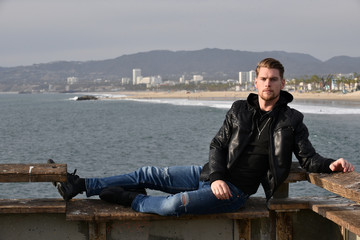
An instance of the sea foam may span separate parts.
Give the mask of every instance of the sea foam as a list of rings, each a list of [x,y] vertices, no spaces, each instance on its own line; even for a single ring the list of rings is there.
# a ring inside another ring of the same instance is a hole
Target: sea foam
[[[360,107],[333,106],[329,106],[324,104],[317,104],[315,105],[311,103],[290,103],[289,106],[303,113],[312,114],[360,114]],[[168,104],[182,106],[196,106],[211,107],[221,109],[229,109],[234,101],[230,101],[224,100],[225,101],[213,100],[200,100],[178,99],[125,99],[131,101],[146,102],[156,104]]]

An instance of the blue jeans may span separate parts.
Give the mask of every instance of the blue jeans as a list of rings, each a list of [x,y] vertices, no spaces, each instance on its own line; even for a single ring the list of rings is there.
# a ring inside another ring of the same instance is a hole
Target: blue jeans
[[[184,214],[209,214],[216,213],[233,212],[243,207],[249,196],[241,191],[231,183],[227,182],[233,197],[227,200],[220,200],[216,198],[211,189],[209,182],[200,181],[200,174],[203,167],[197,166],[175,166],[162,168],[156,167],[143,167],[131,173],[116,176],[101,178],[89,178],[85,179],[86,183],[86,192],[88,197],[99,194],[104,188],[112,186],[121,186],[125,188],[147,188],[155,190],[159,190],[171,194],[167,196],[150,196],[139,194],[132,203],[132,207],[135,211],[149,213],[153,213],[166,216],[178,216]]]

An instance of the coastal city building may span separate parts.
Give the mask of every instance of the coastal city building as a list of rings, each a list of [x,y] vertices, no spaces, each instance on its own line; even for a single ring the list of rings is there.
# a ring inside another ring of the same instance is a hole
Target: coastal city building
[[[238,79],[231,78],[232,76],[226,80],[221,78],[214,77],[205,72],[195,70],[191,73],[185,72],[181,74],[165,75],[163,79],[162,75],[143,76],[142,69],[136,68],[132,69],[132,76],[112,76],[105,78],[100,74],[94,74],[87,78],[76,76],[66,76],[57,83],[53,81],[45,82],[44,86],[23,84],[19,84],[7,89],[19,89],[19,92],[73,92],[104,91],[133,90],[153,89],[154,90],[184,89],[192,91],[206,90],[207,91],[251,91],[255,90],[254,84],[256,72],[253,70],[249,71],[239,72]],[[347,93],[360,90],[360,74],[354,73],[335,73],[333,74],[304,76],[296,78],[286,79],[286,83],[285,90],[292,92],[294,91],[301,92],[328,91]]]
[[[67,84],[72,85],[73,84],[78,83],[78,78],[76,77],[68,77],[67,80]]]
[[[141,71],[141,69],[133,69],[133,77],[132,84],[135,85],[145,84],[147,87],[148,88],[159,85],[162,83],[162,78],[160,75],[154,76],[149,76],[143,77]],[[127,81],[126,77],[122,79],[122,84],[124,85]]]
[[[255,76],[256,78],[256,72],[253,70],[246,72],[239,72],[239,80],[240,88],[242,88],[244,90],[253,90],[254,86]]]
[[[129,78],[124,77],[122,78],[121,79],[121,83],[122,85],[126,85],[130,84],[131,79]]]
[[[142,77],[141,73],[141,69],[133,69],[133,85],[136,85],[138,80],[140,80]]]
[[[179,79],[179,83],[181,84],[185,83],[185,77],[183,74]]]
[[[254,83],[256,76],[256,72],[254,70],[250,70],[252,71],[249,71],[249,82]]]
[[[201,75],[193,75],[193,81],[196,83],[203,81],[203,76]]]
[[[154,86],[158,85],[162,83],[162,79],[160,75],[156,76],[143,77],[140,79],[138,79],[137,84],[146,84],[148,88]]]

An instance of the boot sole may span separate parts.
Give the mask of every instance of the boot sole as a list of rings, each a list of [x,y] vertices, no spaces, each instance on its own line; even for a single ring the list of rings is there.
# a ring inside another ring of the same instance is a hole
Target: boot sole
[[[52,185],[57,189],[59,193],[63,198],[63,199],[67,201],[65,197],[65,194],[62,188],[61,183],[62,182],[52,182]],[[55,163],[52,159],[48,159],[47,162],[49,164],[55,164]]]

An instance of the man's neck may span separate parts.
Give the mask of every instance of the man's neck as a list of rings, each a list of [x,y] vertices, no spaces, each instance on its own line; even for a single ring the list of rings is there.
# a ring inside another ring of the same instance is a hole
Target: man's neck
[[[262,111],[272,111],[276,103],[279,99],[279,98],[271,100],[272,101],[266,101],[262,99],[259,96],[259,106]]]

